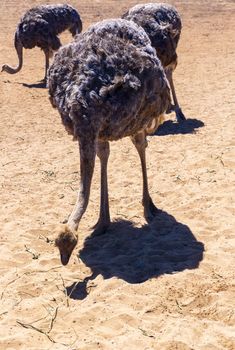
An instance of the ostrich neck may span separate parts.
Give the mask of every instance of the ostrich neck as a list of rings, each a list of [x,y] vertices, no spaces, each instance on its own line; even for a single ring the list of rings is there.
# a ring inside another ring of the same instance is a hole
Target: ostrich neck
[[[20,70],[22,66],[22,64],[19,64],[17,68],[16,66],[15,68],[8,65],[4,65],[4,71],[5,71],[10,74],[14,74],[20,71]]]
[[[17,54],[19,62],[17,67],[12,67],[8,65],[7,64],[3,66],[3,70],[10,74],[14,74],[20,71],[22,67],[23,63],[23,46],[20,40],[19,39],[18,34],[16,31],[15,38],[15,47]]]

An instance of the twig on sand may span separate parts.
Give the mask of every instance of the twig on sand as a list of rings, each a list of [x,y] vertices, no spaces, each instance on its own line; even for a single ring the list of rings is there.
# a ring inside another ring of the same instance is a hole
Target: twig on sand
[[[30,248],[25,245],[25,248],[26,252],[30,253],[32,255],[32,259],[38,259],[40,255],[41,254],[32,251],[31,248]]]
[[[62,282],[64,290],[64,291],[66,298],[66,303],[67,307],[71,306],[69,304],[69,300],[72,294],[76,288],[78,284],[83,280],[81,279],[79,279],[74,285],[69,294],[68,295],[67,289],[65,285],[65,283],[63,277],[60,275]]]
[[[0,300],[2,300],[5,292],[9,285],[13,284],[15,282],[19,279],[23,277],[24,276],[25,276],[37,273],[42,273],[51,272],[49,271],[53,270],[63,267],[61,266],[55,266],[57,267],[53,267],[47,270],[41,270],[29,271],[25,272],[21,275],[19,276],[7,283],[3,290],[1,294]]]
[[[2,168],[3,167],[10,164],[15,163],[17,162],[15,161],[9,161],[9,162],[2,164]]]
[[[60,274],[60,276],[64,290],[63,290],[65,294],[66,298],[66,303],[67,307],[71,306],[69,304],[69,295],[68,295],[64,280],[62,276]]]
[[[54,240],[49,238],[48,237],[41,234],[39,235],[39,239],[43,240],[47,243],[52,244],[54,244]]]
[[[17,277],[13,280],[7,283],[1,294],[0,300],[2,300],[5,292],[8,286],[12,284],[16,281],[22,277],[27,274],[26,272],[24,273],[20,276]]]
[[[55,309],[53,316],[47,309],[48,312],[51,316],[51,318],[48,330],[46,331],[45,331],[40,328],[36,327],[32,324],[28,323],[25,323],[19,320],[16,321],[18,324],[24,328],[33,330],[45,335],[49,340],[51,342],[55,344],[55,343],[68,347],[70,347],[76,342],[78,338],[76,333],[75,330],[74,330],[76,337],[75,341],[72,342],[72,344],[58,342],[53,339],[50,335],[49,333],[52,331],[55,319],[56,319],[58,312],[58,307],[59,309],[58,305]],[[38,320],[36,321],[32,322],[34,323],[40,321]],[[45,319],[45,318],[46,317],[42,318]]]
[[[27,329],[35,330],[36,331],[43,334],[53,343],[58,343],[48,334],[52,331],[55,319],[56,319],[58,311],[58,305],[55,309],[53,316],[47,309],[48,312],[51,316],[51,318],[48,330],[46,331],[42,330],[42,329],[37,327],[32,324],[28,323],[25,323],[21,321],[17,320],[16,322],[21,326]],[[48,314],[46,317],[40,319],[33,322],[34,323],[46,318],[47,318]],[[69,344],[61,343],[60,344],[65,346],[69,346]]]
[[[175,299],[176,303],[180,310],[182,310],[182,308],[179,303],[177,299]]]
[[[55,309],[54,315],[51,317],[51,319],[48,331],[47,333],[49,334],[53,328],[54,322],[57,316],[58,310],[58,305]]]
[[[56,343],[56,341],[50,337],[50,335],[46,332],[41,329],[36,327],[31,324],[24,323],[18,320],[16,322],[21,326],[24,328],[29,329],[31,329],[43,334],[53,343]],[[63,345],[65,345],[64,343]]]
[[[74,285],[72,289],[71,290],[71,291],[68,296],[70,298],[77,286],[80,281],[77,281]]]
[[[139,327],[138,327],[140,331],[141,331],[143,335],[151,338],[155,338],[155,336],[149,334],[143,329]]]
[[[8,313],[8,311],[6,311],[1,313],[0,312],[0,317]]]

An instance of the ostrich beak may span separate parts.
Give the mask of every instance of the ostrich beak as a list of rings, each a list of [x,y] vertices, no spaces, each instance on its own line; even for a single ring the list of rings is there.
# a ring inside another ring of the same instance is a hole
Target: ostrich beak
[[[64,266],[68,264],[71,254],[67,254],[61,253],[60,256],[62,265],[64,265]]]

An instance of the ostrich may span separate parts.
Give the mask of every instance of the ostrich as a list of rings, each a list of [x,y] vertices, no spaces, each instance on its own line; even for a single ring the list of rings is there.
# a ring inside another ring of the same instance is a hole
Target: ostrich
[[[77,40],[61,48],[55,56],[54,61],[48,71],[48,84],[50,100],[53,107],[58,109],[63,123],[68,133],[73,135],[73,139],[78,141],[80,153],[80,189],[76,203],[66,225],[62,226],[55,241],[55,245],[59,248],[62,265],[66,265],[78,240],[77,232],[79,223],[88,205],[91,184],[96,153],[100,160],[101,166],[101,190],[99,219],[95,227],[94,234],[102,234],[110,224],[110,218],[108,198],[107,165],[109,154],[109,142],[129,136],[137,150],[141,161],[143,180],[143,197],[144,215],[148,222],[155,216],[157,209],[153,203],[148,190],[145,154],[146,140],[146,134],[156,128],[160,117],[167,109],[170,103],[170,89],[163,68],[149,39],[144,30],[133,22],[120,19],[113,19],[100,22],[92,26],[84,33],[78,36]]]
[[[45,76],[43,80],[45,83],[49,64],[49,58],[53,55],[53,51],[58,50],[61,45],[61,43],[57,35],[68,29],[71,33],[74,36],[82,31],[82,23],[78,13],[72,6],[59,4],[57,5],[44,5],[35,7],[27,11],[21,19],[16,29],[14,42],[19,61],[18,66],[14,68],[7,65],[2,65],[2,71],[6,71],[7,73],[14,74],[21,70],[23,63],[23,48],[27,49],[31,49],[36,46],[40,47],[43,51],[45,55]]]
[[[151,41],[152,45],[156,50],[158,56],[165,70],[171,89],[174,105],[171,105],[170,110],[175,110],[177,121],[179,122],[186,119],[179,105],[175,91],[172,75],[177,63],[177,58],[176,49],[180,37],[182,25],[180,15],[174,7],[168,4],[160,3],[148,3],[150,4],[137,5],[132,8],[121,17],[127,20],[131,20],[142,27],[148,35]]]

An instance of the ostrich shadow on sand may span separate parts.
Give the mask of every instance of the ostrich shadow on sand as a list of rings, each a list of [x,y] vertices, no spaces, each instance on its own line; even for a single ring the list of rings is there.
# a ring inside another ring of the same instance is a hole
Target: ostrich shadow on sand
[[[47,85],[45,81],[40,81],[36,83],[26,84],[28,83],[22,83],[23,86],[31,89],[31,88],[46,89],[47,87]]]
[[[167,120],[162,124],[161,124],[152,136],[161,136],[172,135],[185,134],[189,134],[196,133],[198,129],[205,126],[204,122],[200,120],[196,119],[187,119],[178,123],[180,122],[175,122],[171,120]]]
[[[33,88],[38,89],[46,89],[47,87],[47,85],[45,81],[42,81],[42,80],[35,83],[27,84],[29,83],[17,82],[12,82],[8,80],[5,80],[2,82],[7,83],[21,85],[25,87],[31,89]]]
[[[116,277],[132,284],[142,283],[152,278],[156,278],[164,274],[171,274],[190,269],[196,269],[203,258],[204,245],[195,238],[189,227],[177,221],[174,217],[163,211],[159,210],[158,214],[151,224],[147,224],[141,227],[135,227],[132,222],[124,220],[117,221],[112,223],[106,233],[100,236],[89,236],[85,241],[84,246],[79,253],[79,257],[85,265],[91,269],[92,274],[81,281],[75,282],[70,286],[66,288],[66,293],[70,298],[80,300],[85,299],[88,294],[87,282],[95,279],[100,273],[104,279]]]

